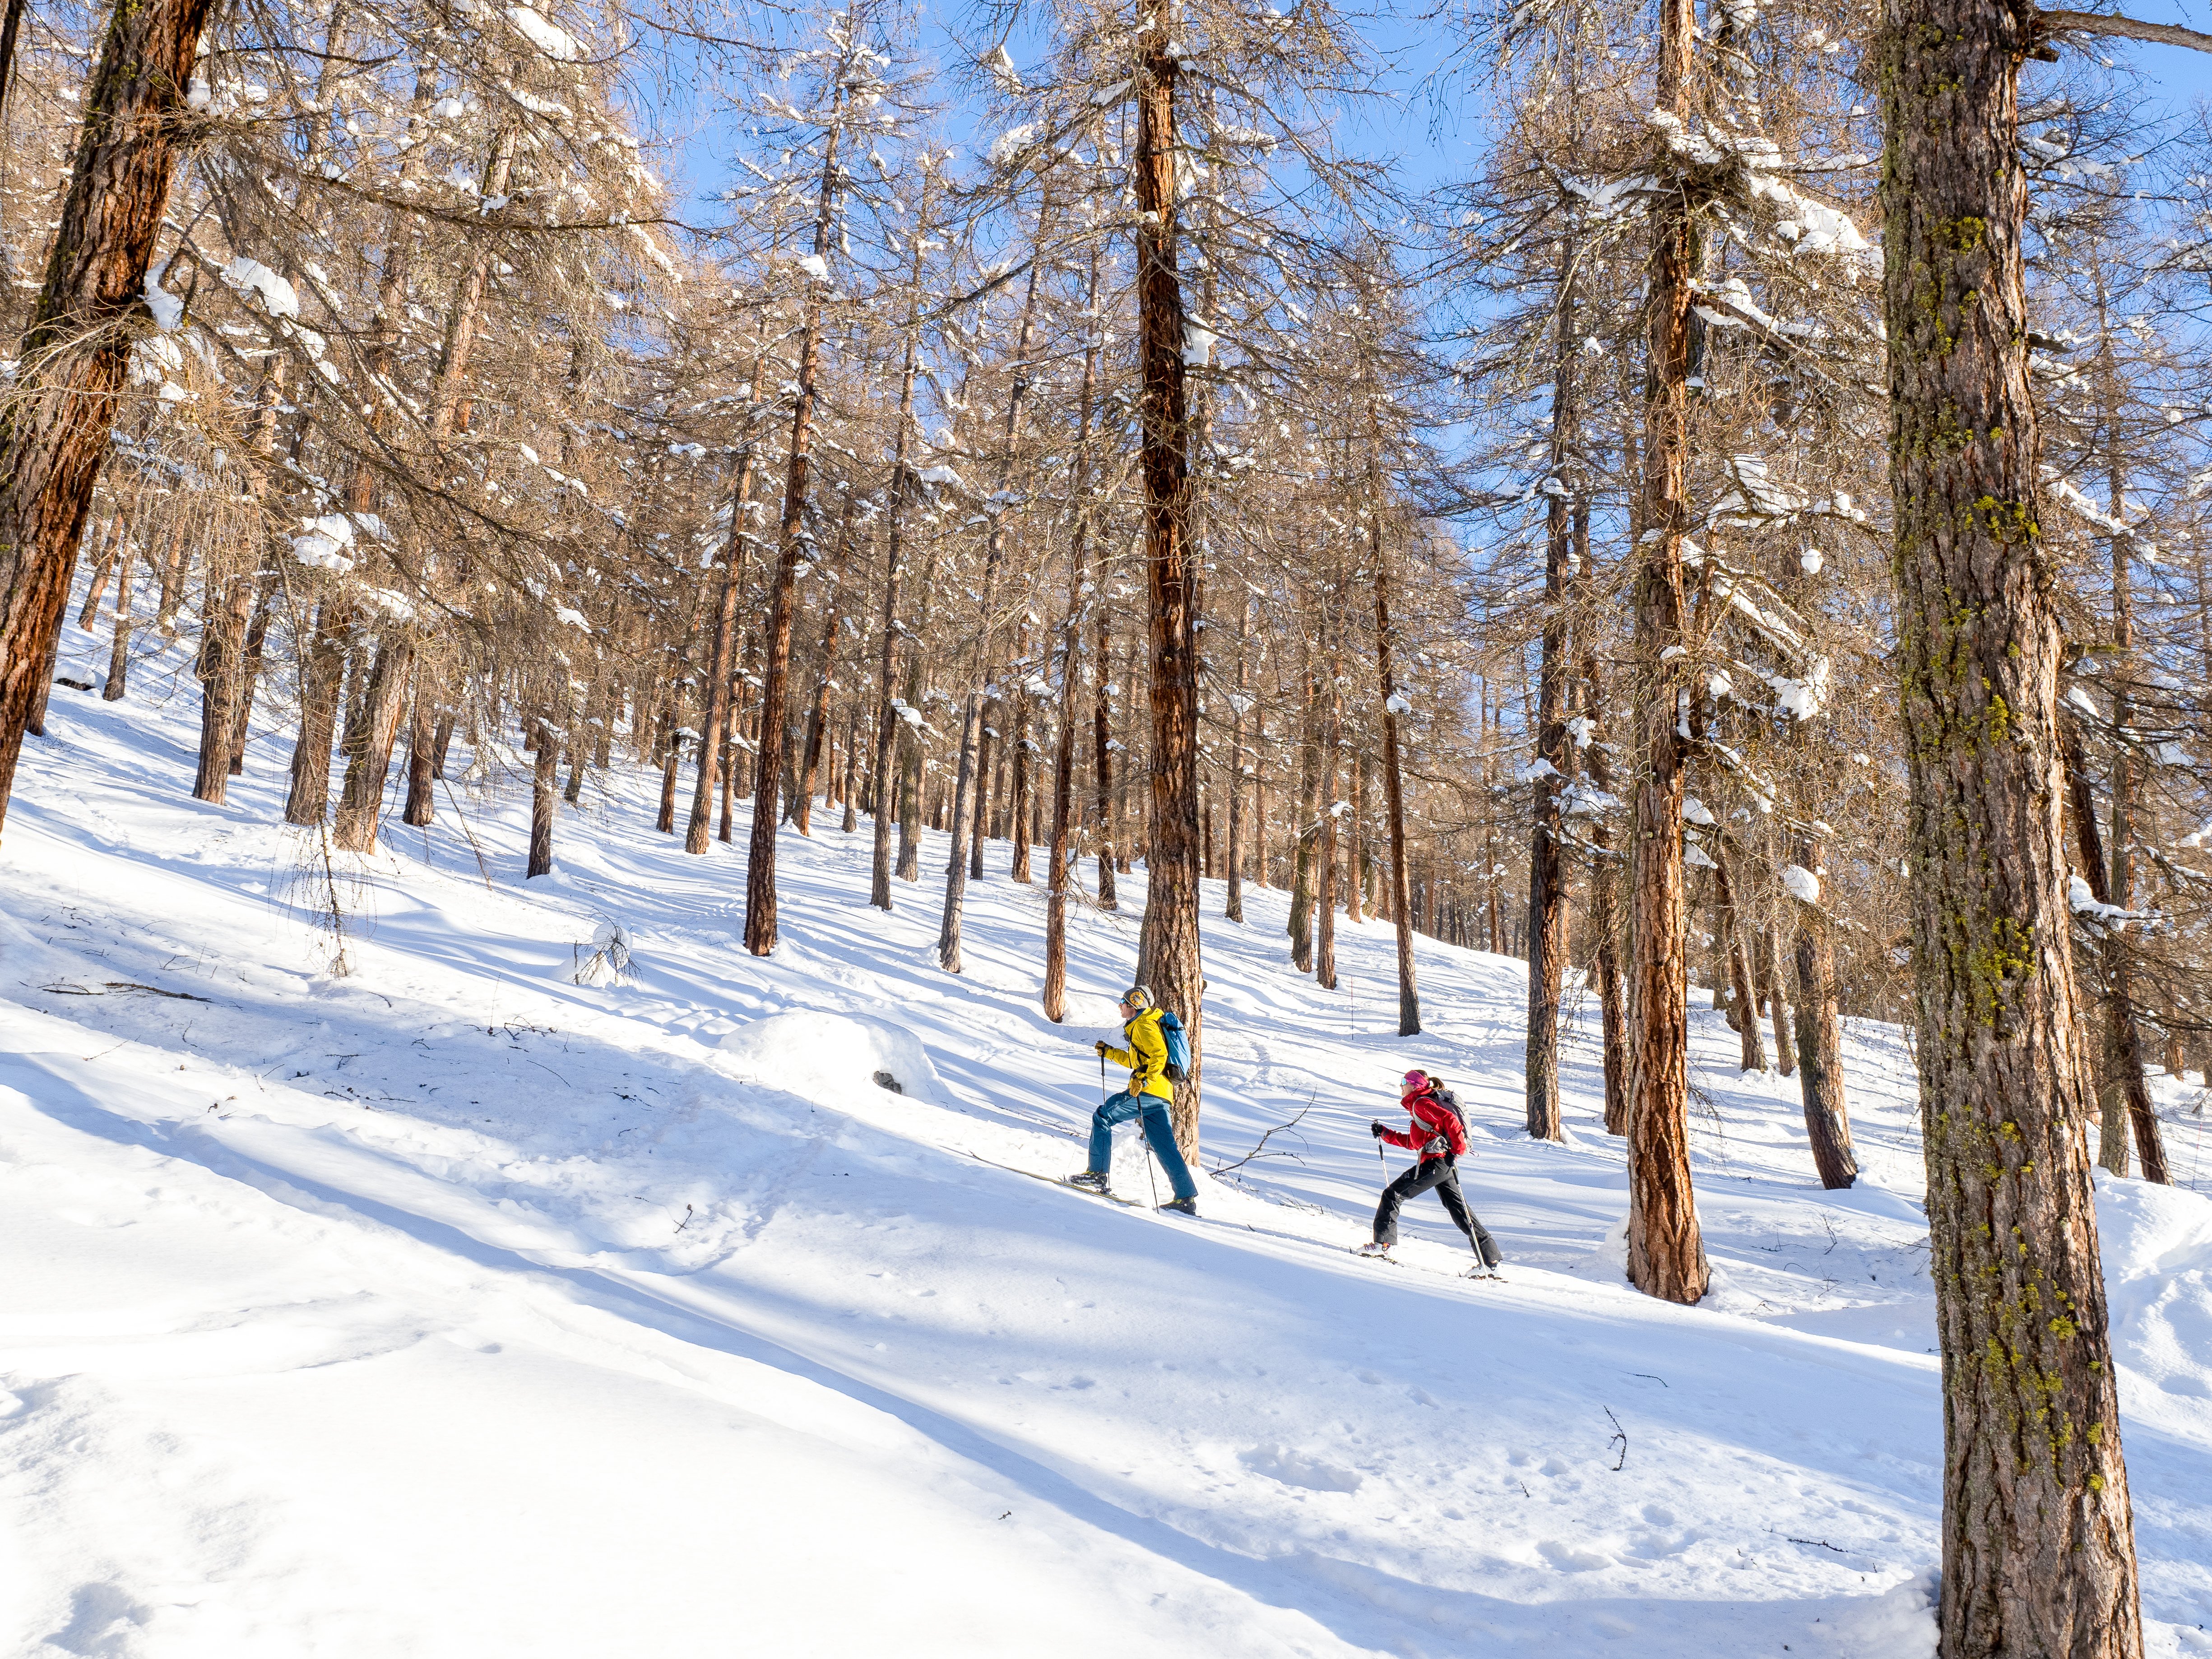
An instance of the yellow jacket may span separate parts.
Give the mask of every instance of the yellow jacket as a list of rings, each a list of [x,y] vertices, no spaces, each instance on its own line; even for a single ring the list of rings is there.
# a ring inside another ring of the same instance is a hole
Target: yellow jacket
[[[1148,1095],[1168,1100],[1173,1099],[1174,1085],[1166,1079],[1167,1048],[1160,1030],[1161,1010],[1155,1008],[1144,1010],[1124,1024],[1123,1031],[1128,1048],[1106,1047],[1106,1058],[1131,1068],[1127,1091],[1131,1095]]]

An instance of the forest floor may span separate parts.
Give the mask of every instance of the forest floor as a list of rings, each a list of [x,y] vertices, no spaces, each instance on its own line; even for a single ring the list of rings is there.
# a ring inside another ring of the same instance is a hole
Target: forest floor
[[[1037,1012],[1044,890],[1009,882],[1003,842],[968,900],[966,974],[934,967],[943,839],[889,916],[866,907],[868,829],[782,836],[783,944],[765,961],[742,951],[743,840],[694,860],[650,827],[657,777],[622,771],[560,819],[556,876],[521,881],[527,791],[455,779],[428,833],[399,826],[341,877],[350,974],[333,978],[318,843],[280,826],[286,739],[259,726],[228,806],[189,799],[198,695],[176,653],[140,663],[128,702],[57,688],[47,738],[29,741],[0,857],[0,1654],[153,1659],[638,1655],[1571,1656],[1929,1656],[1942,1431],[1910,1056],[1895,1028],[1849,1022],[1847,1085],[1863,1180],[1843,1194],[1818,1188],[1792,1079],[1735,1071],[1735,1036],[1701,1003],[1694,1019],[1694,1167],[1715,1292],[1694,1310],[1647,1300],[1621,1281],[1624,1153],[1601,1129],[1594,1004],[1578,1001],[1566,1036],[1565,1144],[1522,1133],[1522,963],[1418,941],[1426,1034],[1399,1039],[1390,930],[1346,925],[1335,994],[1288,967],[1282,893],[1249,889],[1242,927],[1206,884],[1205,1165],[1266,1153],[1202,1184],[1201,1220],[1158,1215],[1140,1145],[1116,1155],[1117,1206],[1039,1182],[1077,1170],[1114,994],[1131,975],[1144,878],[1072,925],[1070,1022]],[[2152,1655],[2212,1653],[2212,1202],[2198,1193],[2101,1179],[2098,1198]],[[1469,1255],[1432,1199],[1417,1200],[1396,1265],[1354,1259],[1385,1172],[1366,1130],[1413,1063],[1448,1077],[1473,1121],[1467,1192],[1506,1254],[1503,1284],[1460,1279]],[[621,983],[574,982],[607,922],[635,951]]]

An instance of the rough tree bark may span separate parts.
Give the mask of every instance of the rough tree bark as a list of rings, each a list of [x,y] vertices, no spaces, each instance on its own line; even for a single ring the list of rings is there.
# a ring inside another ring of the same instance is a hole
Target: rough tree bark
[[[1341,746],[1341,663],[1336,631],[1331,627],[1330,614],[1336,602],[1333,591],[1324,599],[1318,623],[1328,668],[1328,689],[1322,722],[1319,796],[1320,814],[1317,845],[1319,869],[1314,963],[1315,982],[1321,989],[1337,989],[1335,918],[1340,874],[1340,815],[1336,808]]]
[[[1203,1025],[1199,909],[1197,567],[1188,538],[1189,490],[1184,349],[1186,326],[1177,262],[1177,151],[1176,94],[1179,63],[1168,0],[1146,0],[1137,85],[1138,131],[1132,166],[1140,222],[1137,228],[1140,454],[1144,487],[1152,730],[1152,820],[1146,852],[1146,901],[1139,941],[1139,975],[1184,1022],[1192,1053],[1188,1081],[1177,1086],[1173,1113],[1177,1142],[1192,1159],[1198,1151]]]
[[[2029,381],[2022,245],[2027,191],[2019,155],[2017,76],[2034,39],[2034,9],[2014,0],[1886,0],[1876,69],[1886,139],[1881,186],[1902,709],[1909,774],[1909,848],[1918,1069],[1946,1407],[1940,1652],[1944,1658],[2138,1659],[2143,1646],[2131,1520],[2081,1119],[2091,1100],[2078,1039],[2060,809],[2064,783],[2057,748],[2057,579],[2039,541],[2039,434]]]
[[[1066,932],[1070,890],[1074,879],[1072,840],[1075,807],[1073,772],[1083,637],[1083,595],[1090,568],[1091,450],[1101,340],[1097,325],[1086,331],[1070,512],[1072,522],[1066,616],[1062,635],[1060,709],[1054,750],[1042,1003],[1047,1018],[1058,1024],[1066,1014]],[[1089,258],[1084,313],[1094,316],[1100,255],[1094,240]],[[1103,658],[1098,670],[1102,686],[1105,682],[1107,666]]]
[[[27,329],[13,350],[19,365],[10,398],[0,410],[0,824],[3,823],[25,729],[59,629],[77,553],[125,377],[131,341],[128,320],[143,307],[145,276],[189,118],[185,100],[209,0],[136,0],[112,9],[82,101],[84,118],[40,292]]]
[[[1395,682],[1392,656],[1393,639],[1389,605],[1389,565],[1379,500],[1370,499],[1370,548],[1374,560],[1373,597],[1378,688],[1382,696],[1382,750],[1389,842],[1389,910],[1395,927],[1400,1011],[1399,1035],[1419,1035],[1422,1025],[1412,939],[1413,925],[1398,726],[1400,701]],[[1375,495],[1375,480],[1370,471],[1370,497]]]
[[[1797,1053],[1790,1000],[1786,990],[1785,953],[1783,944],[1783,931],[1778,921],[1761,932],[1759,944],[1775,1036],[1778,1072],[1785,1079],[1797,1074]]]
[[[1107,606],[1100,605],[1097,626],[1097,684],[1093,702],[1092,734],[1097,871],[1097,900],[1100,909],[1110,911],[1119,908],[1115,877],[1115,860],[1111,722],[1111,622]]]
[[[1698,239],[1686,182],[1660,197],[1654,210],[1647,307],[1649,330],[1644,469],[1633,647],[1643,715],[1633,803],[1631,962],[1628,1278],[1647,1294],[1690,1304],[1702,1298],[1710,1280],[1692,1185],[1687,1143],[1687,980],[1682,848],[1685,749],[1678,711],[1688,700],[1682,665],[1689,659],[1681,552],[1686,525],[1690,325]],[[1695,112],[1689,76],[1695,29],[1692,0],[1659,0],[1660,40],[1656,106],[1686,121]]]
[[[939,945],[939,964],[946,972],[960,973],[965,888],[971,874],[980,874],[981,845],[989,828],[982,804],[988,778],[977,775],[988,744],[984,725],[988,681],[994,667],[996,590],[1007,544],[1012,476],[1022,408],[1031,379],[1027,361],[1034,334],[1044,253],[1050,233],[1052,209],[1048,193],[1039,207],[1025,298],[1014,346],[1014,363],[1001,433],[996,489],[991,502],[975,656],[963,722],[963,737],[953,797],[951,850]]]
[[[749,527],[757,468],[757,441],[749,429],[738,461],[738,478],[732,495],[730,535],[722,550],[696,776],[684,843],[686,854],[703,855],[708,850],[715,789],[729,747],[724,741],[731,704],[738,608],[748,566],[751,538]],[[748,424],[756,418],[764,351],[757,347],[746,398]]]
[[[358,722],[349,722],[347,769],[332,830],[333,845],[348,851],[373,852],[375,848],[390,763],[400,721],[411,694],[416,648],[401,623],[391,629],[378,646]]]
[[[857,491],[848,490],[836,550],[824,576],[823,623],[815,665],[816,686],[809,710],[796,794],[796,823],[801,835],[811,836],[812,802],[817,787],[828,723],[830,688],[834,677],[839,641],[844,570],[848,561],[858,499]]]
[[[811,476],[811,456],[819,368],[823,283],[802,276],[806,283],[779,539],[767,628],[759,720],[752,822],[748,852],[744,945],[756,957],[770,954],[778,940],[778,908],[775,864],[797,570],[805,542],[805,520]],[[845,76],[834,76],[817,196],[813,255],[825,264],[831,252],[840,174],[838,166]],[[856,36],[849,12],[845,35],[848,52]]]
[[[553,852],[557,773],[560,740],[550,722],[540,719],[535,724],[533,740],[535,757],[532,777],[532,823],[526,878],[533,878],[550,874],[554,866]]]
[[[1249,654],[1253,599],[1249,593],[1240,609],[1236,690],[1231,702],[1232,717],[1227,777],[1228,797],[1224,843],[1225,884],[1224,920],[1241,923],[1243,920],[1243,780],[1246,769],[1245,719],[1249,705]]]
[[[1605,817],[1599,811],[1590,817],[1590,927],[1594,940],[1593,975],[1600,995],[1605,1090],[1604,1123],[1607,1133],[1626,1135],[1629,1118],[1629,1053],[1625,986],[1620,960],[1620,931],[1617,904],[1620,862]],[[1613,777],[1603,738],[1606,709],[1602,671],[1594,630],[1583,641],[1581,653],[1585,716],[1591,723],[1589,739],[1582,746],[1581,763],[1599,795],[1608,795]],[[1577,544],[1584,581],[1589,575],[1586,507],[1577,511]]]
[[[2131,981],[2125,943],[2116,933],[2097,927],[2098,940],[2087,969],[2099,1006],[2097,1089],[2100,1110],[2100,1164],[2118,1175],[2129,1173],[2127,1151],[2130,1127],[2145,1179],[2167,1185],[2171,1181],[2160,1124],[2148,1089],[2140,1027],[2133,1006]],[[2078,732],[2062,717],[2060,744],[2082,873],[2097,903],[2113,903],[2100,837],[2094,793]],[[2123,867],[2116,854],[2111,866]]]
[[[900,729],[904,723],[894,704],[894,686],[899,654],[897,612],[904,538],[904,512],[910,488],[909,463],[923,303],[922,268],[937,175],[933,168],[925,167],[910,254],[908,307],[903,329],[904,348],[893,445],[892,473],[888,490],[885,562],[878,653],[879,682],[876,726],[870,903],[886,911],[891,910],[891,826],[898,802],[892,766]]]
[[[1744,1073],[1765,1071],[1766,1060],[1759,1020],[1758,1000],[1745,942],[1744,920],[1737,902],[1729,853],[1716,836],[1714,878],[1719,933],[1735,1006],[1731,1020],[1740,1036],[1740,1070]]]

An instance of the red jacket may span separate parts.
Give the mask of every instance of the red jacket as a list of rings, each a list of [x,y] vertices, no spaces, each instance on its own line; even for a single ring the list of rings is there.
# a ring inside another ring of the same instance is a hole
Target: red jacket
[[[1379,1138],[1393,1145],[1419,1152],[1424,1159],[1442,1156],[1448,1152],[1455,1158],[1467,1152],[1467,1141],[1461,1115],[1438,1100],[1432,1088],[1401,1099],[1412,1118],[1412,1133],[1385,1129]]]

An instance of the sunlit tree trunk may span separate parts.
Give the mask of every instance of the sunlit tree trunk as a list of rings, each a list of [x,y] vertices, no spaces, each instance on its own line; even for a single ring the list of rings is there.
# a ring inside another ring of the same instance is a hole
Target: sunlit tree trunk
[[[1681,550],[1686,520],[1689,327],[1698,256],[1691,206],[1683,191],[1670,190],[1655,198],[1649,276],[1643,531],[1638,540],[1633,647],[1642,716],[1633,805],[1631,966],[1628,1278],[1645,1293],[1684,1304],[1699,1301],[1710,1283],[1692,1184],[1687,1135],[1687,986],[1682,836],[1686,745],[1678,724],[1688,698],[1682,655],[1668,656],[1669,647],[1688,647]],[[1691,0],[1660,0],[1656,108],[1686,120],[1696,112],[1688,82],[1696,27]]]
[[[782,787],[795,585],[805,540],[805,520],[810,490],[821,349],[822,283],[802,276],[806,282],[779,538],[766,630],[755,777],[754,807],[748,854],[744,946],[754,956],[770,955],[777,943],[779,920],[775,863],[780,795]],[[813,254],[825,264],[831,252],[840,178],[838,162],[844,82],[839,76],[832,88],[817,204]]]
[[[82,534],[123,388],[131,343],[124,321],[143,307],[146,272],[161,222],[186,115],[183,95],[195,63],[208,0],[137,0],[111,11],[82,101],[85,114],[41,289],[27,331],[10,350],[19,367],[0,414],[0,820],[3,822],[27,719],[45,683]]]
[[[1422,1026],[1412,939],[1413,925],[1398,722],[1398,694],[1393,668],[1393,636],[1389,612],[1389,566],[1379,501],[1370,501],[1370,547],[1374,558],[1373,599],[1378,689],[1382,696],[1382,750],[1389,842],[1389,912],[1395,926],[1400,1007],[1399,1035],[1419,1035]]]
[[[1146,902],[1139,951],[1139,975],[1185,1024],[1191,1051],[1189,1080],[1176,1088],[1175,1133],[1188,1158],[1198,1148],[1203,1032],[1200,934],[1197,689],[1197,569],[1188,537],[1189,510],[1184,311],[1177,266],[1178,153],[1176,97],[1179,63],[1168,0],[1146,0],[1137,78],[1138,134],[1131,167],[1140,221],[1136,229],[1141,442],[1152,722],[1151,819],[1146,852]]]
[[[2039,434],[2030,380],[2022,252],[2027,191],[2019,151],[2017,73],[2033,43],[2033,9],[2013,0],[1886,0],[1876,73],[1886,135],[1881,182],[1899,666],[1905,729],[1917,1046],[1946,1422],[1940,1640],[1942,1659],[2137,1659],[2143,1650],[2130,1508],[2081,1121],[2092,1094],[2081,1062],[2060,813],[2065,783],[2054,730],[2061,636],[2054,577],[2039,526]]]

